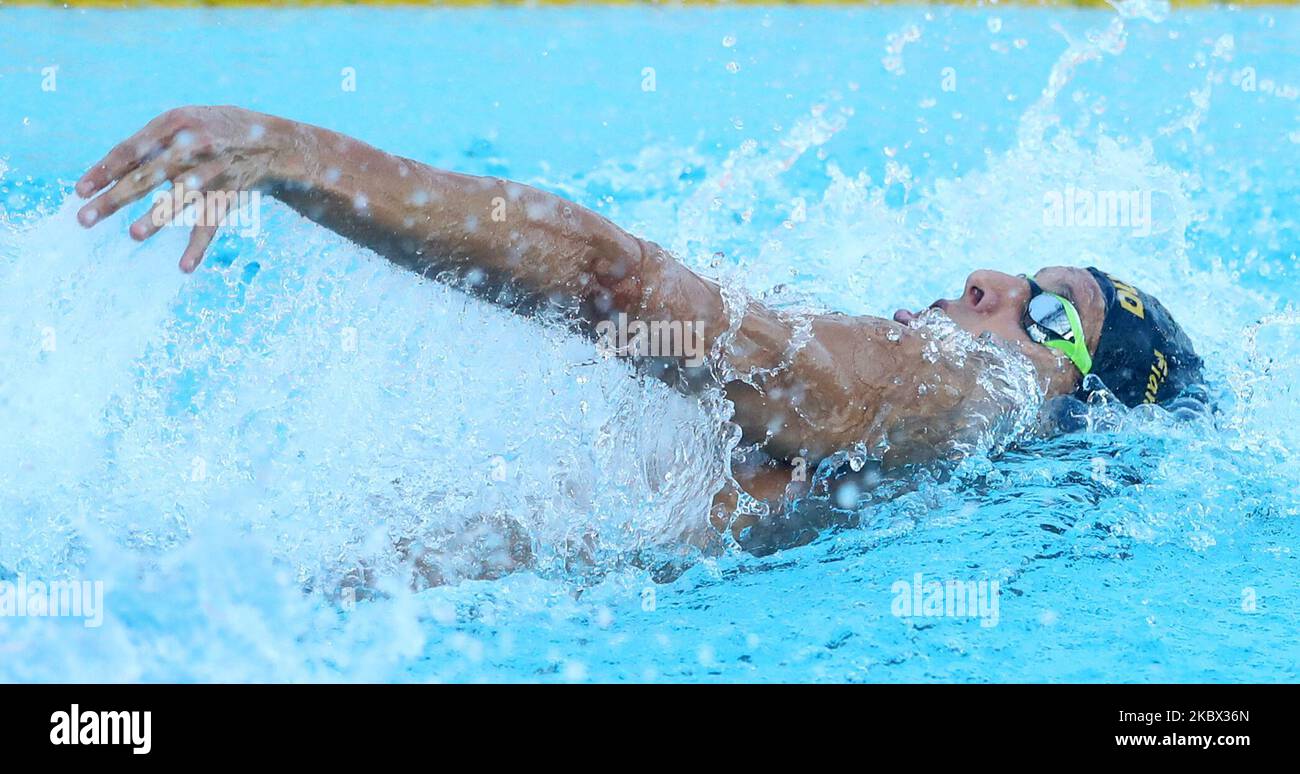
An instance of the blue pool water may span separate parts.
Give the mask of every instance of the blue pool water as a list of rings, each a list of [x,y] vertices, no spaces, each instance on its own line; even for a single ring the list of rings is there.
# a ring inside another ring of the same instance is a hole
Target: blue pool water
[[[0,617],[0,680],[759,681],[1294,681],[1300,660],[1300,428],[1297,423],[1300,160],[1300,12],[1274,8],[1173,12],[1151,3],[1114,10],[883,8],[82,11],[0,8],[0,581],[97,580],[105,585],[102,627],[76,618]],[[515,178],[559,192],[672,249],[691,266],[780,304],[884,315],[957,293],[968,271],[1095,263],[1161,296],[1206,356],[1219,415],[1177,424],[1161,412],[1096,417],[1091,430],[972,460],[956,475],[862,511],[860,525],[760,559],[740,552],[700,558],[679,578],[658,584],[628,556],[663,548],[702,517],[727,436],[708,410],[595,359],[592,347],[420,281],[269,202],[259,236],[221,238],[209,263],[191,278],[174,269],[186,236],[175,228],[140,246],[127,240],[125,215],[87,233],[74,225],[70,183],[114,143],[166,108],[227,102],[328,126],[433,165]],[[393,542],[412,535],[437,544],[447,578],[470,577],[498,548],[475,527],[505,513],[521,526],[534,557],[529,571],[415,591],[402,581]],[[1044,225],[1043,193],[1066,188],[1154,191],[1152,232]],[[998,619],[895,616],[895,585],[921,578],[999,582]],[[350,604],[331,581],[365,567],[382,593]]]

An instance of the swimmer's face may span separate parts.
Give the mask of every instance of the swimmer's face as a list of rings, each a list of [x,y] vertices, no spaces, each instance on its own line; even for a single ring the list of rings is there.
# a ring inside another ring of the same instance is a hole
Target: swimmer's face
[[[1039,344],[1030,339],[1021,322],[1030,296],[1029,284],[1024,278],[989,270],[972,272],[966,280],[964,292],[958,298],[937,300],[930,306],[941,310],[959,326],[974,336],[991,334],[1015,345],[1031,360],[1051,394],[1065,394],[1077,388],[1082,377],[1077,368],[1059,351]],[[1070,267],[1047,267],[1031,275],[1044,290],[1064,297],[1072,302],[1079,313],[1089,351],[1095,354],[1105,310],[1104,298],[1101,289],[1087,270]],[[895,321],[906,324],[917,315],[900,309],[894,316]]]

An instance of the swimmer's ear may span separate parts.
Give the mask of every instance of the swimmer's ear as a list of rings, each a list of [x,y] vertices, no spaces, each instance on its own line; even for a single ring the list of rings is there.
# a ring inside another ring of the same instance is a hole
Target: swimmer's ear
[[[1087,406],[1072,395],[1059,395],[1045,401],[1039,415],[1039,434],[1048,437],[1081,431],[1086,428]]]

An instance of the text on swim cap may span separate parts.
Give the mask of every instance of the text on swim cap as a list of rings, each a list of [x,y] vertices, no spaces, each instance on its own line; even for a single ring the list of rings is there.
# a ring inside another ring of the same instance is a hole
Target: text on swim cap
[[[1154,360],[1151,367],[1151,371],[1148,377],[1147,386],[1144,398],[1144,403],[1155,403],[1160,388],[1163,384],[1168,374],[1168,366],[1166,358],[1160,350],[1153,350]]]
[[[1107,274],[1116,290],[1117,297],[1121,306],[1138,317],[1144,319],[1144,307],[1137,290],[1131,286]]]

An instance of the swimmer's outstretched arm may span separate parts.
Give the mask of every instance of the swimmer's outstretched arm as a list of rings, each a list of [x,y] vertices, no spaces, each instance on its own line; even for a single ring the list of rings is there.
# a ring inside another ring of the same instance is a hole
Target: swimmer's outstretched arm
[[[455,174],[390,154],[336,132],[234,107],[206,107],[169,110],[112,150],[77,182],[76,193],[91,200],[78,212],[81,223],[89,227],[168,181],[186,189],[219,192],[263,189],[312,220],[418,273],[446,278],[448,273],[469,280],[473,291],[494,302],[519,309],[520,299],[556,303],[576,309],[588,329],[621,313],[645,322],[691,322],[704,330],[703,351],[713,354],[705,367],[692,370],[684,357],[660,377],[691,390],[711,380],[724,386],[747,443],[758,444],[776,461],[800,457],[809,466],[835,451],[880,434],[879,406],[903,410],[916,393],[900,394],[898,374],[919,361],[920,342],[904,328],[883,319],[826,315],[790,319],[759,303],[745,300],[743,309],[729,309],[717,284],[690,271],[656,244],[636,238],[594,212],[549,193],[506,180]],[[187,273],[198,267],[218,224],[196,225],[179,264]],[[129,227],[132,238],[145,240],[167,223],[164,201]]]
[[[719,290],[683,268],[664,251],[629,234],[590,210],[551,194],[507,180],[453,173],[395,156],[344,135],[325,129],[232,107],[194,107],[166,112],[115,148],[80,179],[75,189],[83,197],[98,195],[78,212],[81,223],[89,227],[168,181],[191,190],[222,192],[258,189],[272,194],[309,218],[407,268],[446,280],[457,274],[469,280],[466,288],[499,303],[510,303],[498,290],[515,290],[515,298],[578,305],[583,318],[595,323],[621,312],[637,317],[698,320],[725,327]],[[217,229],[214,223],[196,225],[179,265],[187,273],[197,268]],[[129,232],[137,241],[149,238],[170,220],[163,200],[132,225]]]

